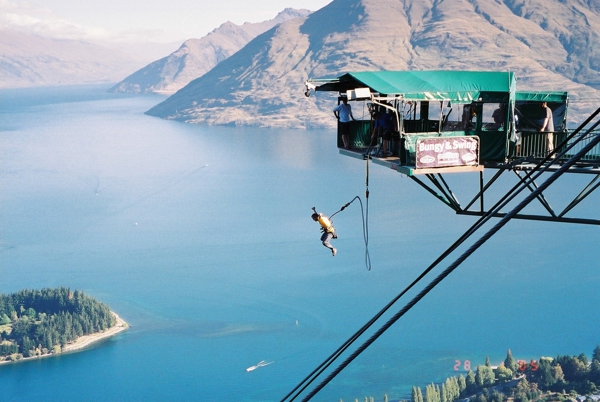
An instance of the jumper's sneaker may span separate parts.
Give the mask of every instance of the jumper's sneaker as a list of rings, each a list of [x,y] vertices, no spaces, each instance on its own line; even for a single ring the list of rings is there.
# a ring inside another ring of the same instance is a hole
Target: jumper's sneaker
[[[337,252],[337,249],[333,248],[332,251],[332,256],[335,256]]]

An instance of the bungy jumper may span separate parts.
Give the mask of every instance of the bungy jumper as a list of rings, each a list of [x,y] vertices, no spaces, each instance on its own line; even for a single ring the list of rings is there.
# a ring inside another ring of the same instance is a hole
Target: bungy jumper
[[[313,213],[311,216],[314,221],[319,223],[321,226],[322,235],[320,240],[325,247],[330,249],[334,257],[337,253],[337,249],[333,247],[330,243],[331,239],[338,239],[335,229],[330,219],[326,216],[316,211],[315,207],[312,207]]]

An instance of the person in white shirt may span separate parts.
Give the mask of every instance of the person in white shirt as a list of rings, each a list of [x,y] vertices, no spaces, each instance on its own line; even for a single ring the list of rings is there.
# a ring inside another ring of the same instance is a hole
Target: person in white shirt
[[[547,132],[547,151],[550,152],[554,149],[554,127],[552,110],[547,106],[547,102],[543,102],[541,105],[542,109],[544,109],[544,116],[542,122],[541,129],[540,127],[540,132]]]
[[[349,149],[350,120],[355,120],[352,114],[351,107],[348,103],[347,98],[342,98],[342,103],[333,109],[334,116],[338,119],[339,123],[339,129],[342,137],[343,145],[345,149]]]

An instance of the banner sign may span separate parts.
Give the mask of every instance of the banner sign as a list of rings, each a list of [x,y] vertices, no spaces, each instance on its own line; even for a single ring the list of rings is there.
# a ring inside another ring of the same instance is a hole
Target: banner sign
[[[416,143],[416,168],[430,168],[460,166],[477,166],[479,163],[479,138],[476,136],[465,136],[463,137],[439,137],[418,139]]]

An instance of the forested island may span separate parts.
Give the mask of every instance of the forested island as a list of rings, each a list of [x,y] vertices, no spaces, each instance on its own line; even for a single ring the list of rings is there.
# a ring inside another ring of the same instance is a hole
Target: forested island
[[[114,334],[126,328],[127,324],[123,321],[104,304],[80,291],[72,291],[68,288],[61,287],[55,289],[45,288],[41,290],[23,290],[13,294],[0,294],[0,362],[20,360],[26,358],[55,354],[85,346],[94,341]]]

